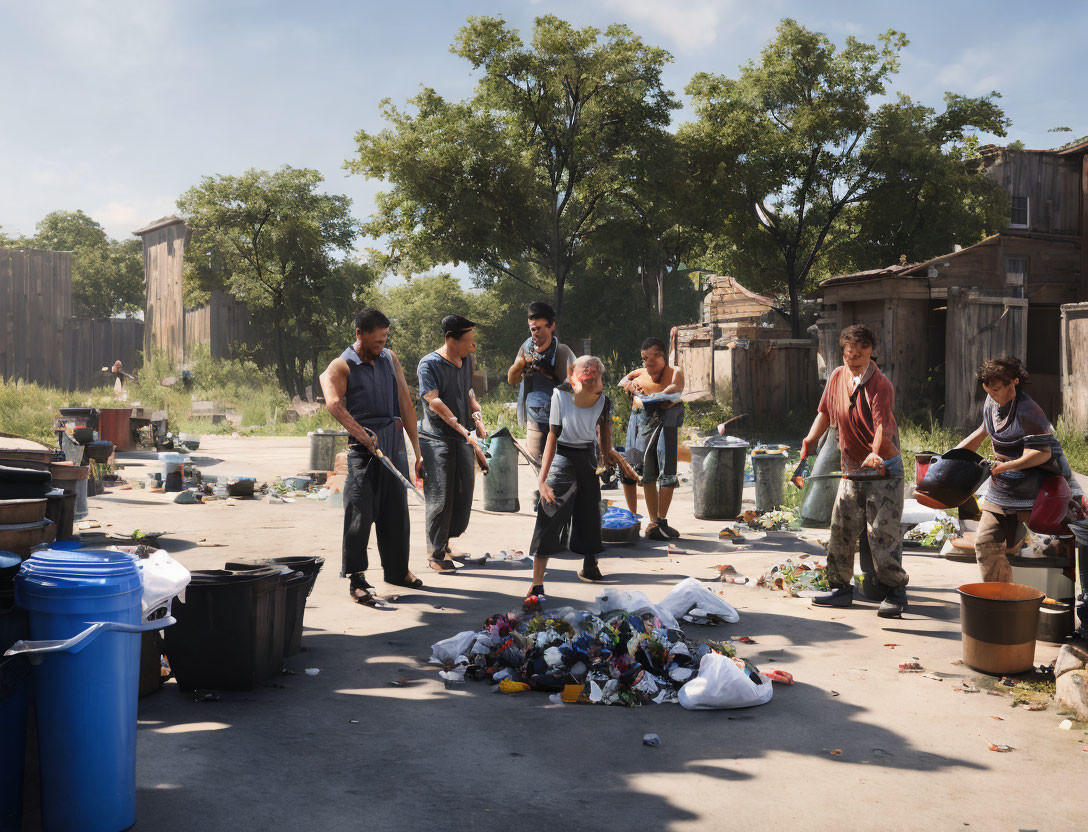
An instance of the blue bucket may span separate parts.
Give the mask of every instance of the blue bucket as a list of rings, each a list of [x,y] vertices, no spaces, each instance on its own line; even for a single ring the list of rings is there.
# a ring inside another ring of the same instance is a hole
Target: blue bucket
[[[32,663],[37,715],[43,827],[47,830],[86,830],[90,832],[118,832],[135,824],[135,774],[138,680],[141,632],[174,623],[170,617],[143,624],[141,608],[142,586],[135,558],[127,554],[101,551],[46,551],[36,553],[24,563],[15,581],[16,603],[28,612],[31,641],[16,643],[8,653],[26,655]]]

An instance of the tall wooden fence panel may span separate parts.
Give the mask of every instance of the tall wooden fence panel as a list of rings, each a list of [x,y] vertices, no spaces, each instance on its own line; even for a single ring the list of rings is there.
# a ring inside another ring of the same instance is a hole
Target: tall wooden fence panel
[[[25,380],[58,387],[63,384],[61,332],[65,321],[71,314],[71,253],[24,249],[20,250],[0,250],[0,374],[6,380]]]
[[[200,306],[185,309],[185,344],[187,353],[194,344],[207,344],[212,358],[233,358],[233,345],[248,343],[250,336],[250,323],[246,305],[221,292],[214,292],[208,302]]]
[[[155,225],[139,232],[143,238],[146,288],[145,319],[145,351],[159,350],[166,354],[174,366],[180,366],[184,359],[185,342],[182,280],[184,253],[187,237],[186,223],[179,220]]]
[[[1061,310],[1061,382],[1063,413],[1079,431],[1088,432],[1088,303],[1062,305]]]
[[[64,377],[64,387],[72,391],[112,384],[112,377],[102,371],[103,367],[110,367],[117,360],[121,360],[126,372],[130,372],[140,366],[144,332],[144,322],[136,319],[92,319],[72,318],[66,324],[63,337]]]

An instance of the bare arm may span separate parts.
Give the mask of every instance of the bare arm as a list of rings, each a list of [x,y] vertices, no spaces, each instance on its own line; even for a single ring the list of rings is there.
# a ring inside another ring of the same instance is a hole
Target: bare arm
[[[987,433],[984,423],[955,447],[969,450],[976,452],[987,437]]]
[[[1025,448],[1023,454],[1017,459],[997,463],[991,466],[991,474],[997,474],[1012,470],[1020,470],[1044,464],[1052,457],[1051,449],[1033,449]]]
[[[467,441],[471,441],[471,435],[468,429],[460,423],[449,408],[440,398],[437,390],[432,390],[423,394],[422,398],[430,409]]]
[[[482,408],[473,390],[470,388],[469,392],[470,416],[474,421],[477,434],[481,439],[487,437],[487,432],[483,422],[482,413]]]
[[[802,457],[810,456],[816,445],[830,425],[830,418],[826,413],[818,412],[817,416],[812,424],[806,437],[802,443]]]
[[[508,384],[514,386],[520,383],[524,375],[528,363],[524,349],[519,351],[518,355],[514,362],[508,370],[507,378]]]
[[[675,394],[683,392],[685,384],[685,379],[683,371],[678,368],[674,371],[672,383],[667,386],[662,392],[664,394]]]
[[[422,469],[422,458],[418,435],[417,421],[411,395],[401,366],[395,353],[390,349],[397,381],[399,407],[404,428],[408,435],[416,462],[416,476],[420,476]]]
[[[542,458],[542,462],[538,480],[538,489],[541,499],[553,503],[557,501],[553,490],[547,482],[547,477],[556,453],[558,430],[549,430]]]
[[[376,449],[373,441],[347,410],[343,402],[346,392],[349,369],[346,361],[338,357],[332,361],[327,369],[319,378],[327,410],[350,434],[373,453]]]

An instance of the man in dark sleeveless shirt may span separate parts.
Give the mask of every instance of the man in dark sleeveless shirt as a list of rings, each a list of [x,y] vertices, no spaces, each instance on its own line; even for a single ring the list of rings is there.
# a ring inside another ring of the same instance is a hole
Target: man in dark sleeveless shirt
[[[414,450],[416,477],[421,476],[422,460],[414,408],[402,369],[394,352],[386,348],[390,322],[378,309],[368,308],[356,315],[356,341],[331,363],[320,379],[327,409],[349,432],[348,473],[344,491],[345,510],[341,577],[350,577],[349,591],[358,604],[373,603],[372,587],[364,577],[368,564],[367,549],[372,525],[376,527],[377,544],[386,583],[418,589],[423,584],[408,569],[410,531],[406,487],[374,455],[374,440],[363,430],[364,426],[377,436],[377,446],[407,478],[409,473],[402,431],[406,430]]]

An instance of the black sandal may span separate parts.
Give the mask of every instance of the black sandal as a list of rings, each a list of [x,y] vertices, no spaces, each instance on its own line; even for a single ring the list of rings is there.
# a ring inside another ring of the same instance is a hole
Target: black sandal
[[[409,572],[400,580],[385,579],[387,583],[396,586],[415,589],[425,586],[422,580],[416,577]],[[410,575],[412,579],[408,579]]]
[[[436,571],[446,573],[450,573],[455,571],[456,567],[453,561],[449,559],[439,560],[431,558],[428,563],[429,568]]]

